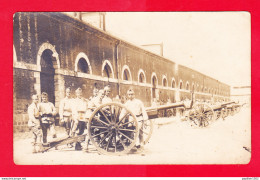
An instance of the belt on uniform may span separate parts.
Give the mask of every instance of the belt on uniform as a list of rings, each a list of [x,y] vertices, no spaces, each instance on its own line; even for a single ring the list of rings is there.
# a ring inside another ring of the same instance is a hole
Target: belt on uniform
[[[53,117],[53,115],[51,114],[44,114],[40,117]]]
[[[40,119],[40,117],[35,117],[35,119]]]
[[[136,115],[136,117],[140,117],[144,115],[140,114],[138,115]]]

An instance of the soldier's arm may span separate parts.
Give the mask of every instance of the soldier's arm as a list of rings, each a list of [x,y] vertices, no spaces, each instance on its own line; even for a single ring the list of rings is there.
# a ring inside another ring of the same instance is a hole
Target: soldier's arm
[[[64,102],[65,101],[61,100],[59,108],[59,114],[62,121],[63,118],[64,106]]]
[[[141,102],[141,105],[143,117],[144,120],[148,120],[148,116],[144,106],[143,102]]]
[[[55,108],[53,103],[51,103],[52,109],[52,115],[55,116],[57,114],[56,109],[57,108]]]

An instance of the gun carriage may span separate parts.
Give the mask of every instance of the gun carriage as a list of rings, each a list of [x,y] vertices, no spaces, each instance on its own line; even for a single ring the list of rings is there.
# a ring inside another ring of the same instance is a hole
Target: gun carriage
[[[149,119],[138,122],[137,118],[127,107],[120,103],[115,102],[104,104],[95,109],[92,113],[87,124],[88,133],[79,136],[66,138],[59,141],[53,142],[50,143],[49,147],[43,149],[41,152],[45,152],[51,148],[70,143],[84,141],[87,135],[92,144],[100,154],[115,155],[120,155],[129,153],[132,148],[136,145],[137,140],[140,135],[143,139],[144,145],[148,143],[153,131],[153,123],[152,119],[158,118],[162,110],[166,111],[169,109],[184,108],[188,112],[185,118],[192,123],[200,127],[205,127],[209,125],[211,121],[227,115],[228,109],[232,112],[238,112],[240,106],[230,102],[219,105],[211,106],[205,103],[193,103],[193,101],[187,102],[179,102],[166,105],[161,105],[157,107],[150,107],[146,108]]]

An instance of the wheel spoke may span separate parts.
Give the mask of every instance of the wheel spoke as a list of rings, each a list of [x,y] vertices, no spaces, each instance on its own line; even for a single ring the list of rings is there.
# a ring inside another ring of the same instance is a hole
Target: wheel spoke
[[[100,145],[111,133],[112,132],[109,133],[101,139],[98,145],[99,147]]]
[[[105,126],[109,126],[109,124],[107,124],[107,123],[103,121],[98,118],[93,118],[96,120],[101,123],[107,125]]]
[[[99,110],[105,118],[109,124],[110,123],[112,122],[108,119],[108,118],[103,111],[104,110],[99,109]]]
[[[113,134],[111,132],[110,138],[109,136],[108,142],[106,148],[106,152],[108,149],[109,145],[112,138],[111,138]]]
[[[120,127],[127,124],[132,123],[134,123],[130,121],[125,123],[124,123],[119,126]]]
[[[124,120],[129,113],[127,111],[126,114],[120,119],[118,120],[120,121],[116,124],[119,125],[122,121],[123,120]]]
[[[118,151],[117,150],[117,145],[116,147],[117,144],[116,139],[116,135],[114,136],[115,146],[115,151],[114,152]]]
[[[117,106],[114,108],[115,113],[114,118],[115,122],[117,122],[117,117],[118,119],[120,112],[121,114],[121,108]]]
[[[121,132],[119,130],[118,132],[125,137],[132,142],[134,139],[132,139]]]
[[[117,136],[121,144],[123,145],[124,149],[126,149],[127,148],[123,141],[122,140],[119,136],[117,132],[116,131],[116,136]]]
[[[101,126],[92,126],[92,124],[90,128],[94,128],[107,129],[109,127]]]
[[[118,129],[121,131],[127,131],[136,132],[136,130],[126,129]]]
[[[145,130],[140,129],[144,134],[148,135],[150,134],[144,131]]]
[[[109,131],[110,130],[106,130],[101,132],[100,133],[93,136],[92,135],[93,138],[100,135],[105,133]]]

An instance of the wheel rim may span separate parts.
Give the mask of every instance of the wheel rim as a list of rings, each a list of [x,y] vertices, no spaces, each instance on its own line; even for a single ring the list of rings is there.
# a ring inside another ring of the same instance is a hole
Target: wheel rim
[[[88,134],[90,139],[92,143],[100,153],[104,154],[117,155],[128,153],[134,146],[139,134],[138,128],[138,124],[136,118],[133,113],[129,110],[123,105],[119,103],[109,103],[101,106],[96,109],[92,114],[89,121],[88,126]]]
[[[148,143],[151,137],[153,130],[153,124],[152,120],[144,120],[142,124],[142,126],[140,130],[140,135],[143,136],[143,143],[146,144]]]

